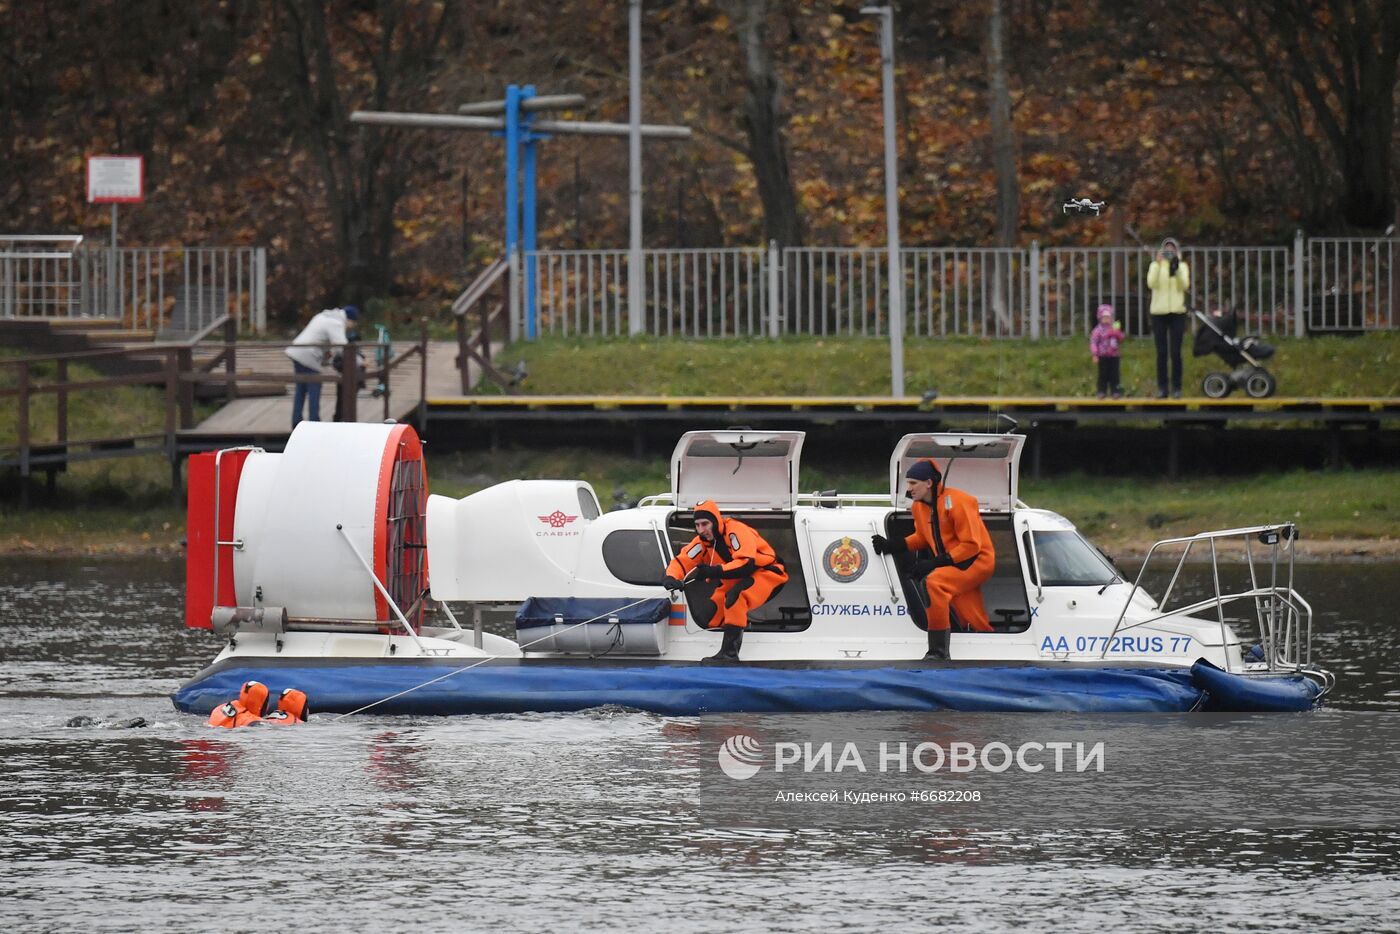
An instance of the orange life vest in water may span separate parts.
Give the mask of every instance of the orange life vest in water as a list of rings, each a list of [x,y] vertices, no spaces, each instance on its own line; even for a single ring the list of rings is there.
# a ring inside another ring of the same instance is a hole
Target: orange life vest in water
[[[261,720],[268,696],[268,688],[260,682],[248,681],[242,685],[238,699],[216,707],[209,717],[208,726],[231,729],[246,726]]]
[[[262,721],[274,725],[293,725],[305,722],[309,714],[307,707],[307,698],[304,692],[293,688],[288,688],[283,690],[279,698],[278,710],[270,713]]]

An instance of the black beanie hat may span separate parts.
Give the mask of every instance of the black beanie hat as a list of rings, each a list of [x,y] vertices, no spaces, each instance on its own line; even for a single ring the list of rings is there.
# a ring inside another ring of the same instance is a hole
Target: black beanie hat
[[[931,460],[919,460],[910,465],[906,472],[906,478],[934,482],[935,486],[941,481],[941,473]]]
[[[712,524],[717,535],[719,532],[719,524],[718,517],[713,513],[707,510],[700,509],[695,511],[694,516],[694,521],[698,521],[704,519],[708,519]]]

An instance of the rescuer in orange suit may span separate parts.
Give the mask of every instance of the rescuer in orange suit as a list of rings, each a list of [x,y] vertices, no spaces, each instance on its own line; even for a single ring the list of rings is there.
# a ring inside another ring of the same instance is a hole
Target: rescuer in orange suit
[[[751,527],[740,521],[723,517],[716,503],[707,500],[697,506],[694,515],[696,535],[668,565],[663,583],[670,590],[684,590],[692,616],[703,628],[724,630],[720,651],[704,661],[737,661],[743,633],[748,624],[748,614],[768,600],[788,579],[785,568],[769,543]]]
[[[260,682],[251,679],[243,684],[237,699],[219,706],[212,711],[208,721],[208,726],[232,729],[249,725],[262,720],[268,697],[268,688]]]
[[[278,709],[265,716],[262,722],[274,725],[293,725],[304,723],[309,716],[309,712],[307,708],[307,698],[304,692],[294,688],[285,688],[279,696]]]
[[[950,608],[956,612],[961,623],[971,631],[991,632],[980,586],[991,576],[995,565],[995,551],[974,496],[942,484],[942,475],[932,460],[919,460],[906,470],[906,494],[910,499],[916,530],[904,539],[889,539],[877,534],[871,541],[876,554],[900,554],[925,548],[933,551],[933,559],[912,562],[909,569],[917,579],[922,577],[930,600],[927,612],[928,650],[925,658],[948,659]]]

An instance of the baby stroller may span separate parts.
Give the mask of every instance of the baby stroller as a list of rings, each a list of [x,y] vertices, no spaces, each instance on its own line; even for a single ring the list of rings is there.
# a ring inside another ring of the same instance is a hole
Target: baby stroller
[[[1260,362],[1273,356],[1275,348],[1256,337],[1236,338],[1237,320],[1234,311],[1205,313],[1194,309],[1193,313],[1200,323],[1193,340],[1193,356],[1199,357],[1214,354],[1233,369],[1229,373],[1211,371],[1202,380],[1202,391],[1207,398],[1217,399],[1227,397],[1235,388],[1242,388],[1251,398],[1268,398],[1276,391],[1276,380]]]

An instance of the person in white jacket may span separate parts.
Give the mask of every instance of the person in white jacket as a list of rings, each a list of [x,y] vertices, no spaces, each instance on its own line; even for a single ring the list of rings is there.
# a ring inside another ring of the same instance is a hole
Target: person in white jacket
[[[292,361],[296,375],[320,374],[324,362],[334,348],[348,343],[347,331],[350,325],[358,320],[359,312],[356,306],[348,305],[342,308],[331,308],[319,312],[297,336],[285,352]],[[303,405],[309,401],[308,420],[320,421],[319,411],[321,388],[321,382],[297,382],[295,386],[292,413],[292,428],[303,419]]]

